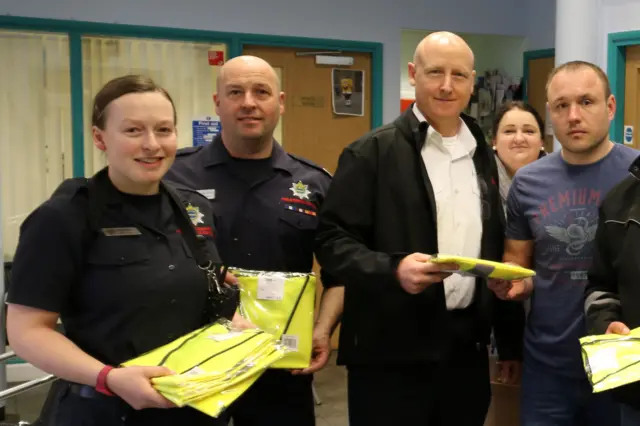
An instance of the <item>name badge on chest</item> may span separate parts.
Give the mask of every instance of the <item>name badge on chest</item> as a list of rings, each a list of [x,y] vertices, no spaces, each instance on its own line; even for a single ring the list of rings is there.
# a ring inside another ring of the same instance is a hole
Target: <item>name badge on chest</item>
[[[112,228],[103,228],[101,229],[104,235],[108,237],[136,236],[141,234],[140,230],[135,227],[114,227]]]
[[[210,200],[214,200],[215,198],[216,193],[215,189],[203,189],[196,191],[198,192],[205,197]]]

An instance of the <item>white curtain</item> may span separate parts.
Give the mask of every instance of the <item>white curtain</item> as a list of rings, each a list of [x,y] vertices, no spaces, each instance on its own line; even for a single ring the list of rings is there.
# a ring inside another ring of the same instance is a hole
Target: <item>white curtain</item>
[[[113,78],[132,73],[147,75],[167,90],[175,102],[178,119],[178,138],[180,147],[193,146],[192,121],[207,116],[215,116],[213,97],[219,66],[209,65],[209,51],[223,51],[226,59],[226,45],[145,39],[123,38],[82,37],[83,61],[84,108],[85,134],[85,175],[90,176],[106,165],[104,154],[93,146],[91,131],[91,113],[93,98],[107,81]]]
[[[69,50],[67,35],[10,31],[0,31],[0,140],[0,199],[2,219],[3,253],[5,260],[12,258],[18,241],[20,225],[27,216],[48,197],[64,178],[72,176],[72,143],[70,87]]]

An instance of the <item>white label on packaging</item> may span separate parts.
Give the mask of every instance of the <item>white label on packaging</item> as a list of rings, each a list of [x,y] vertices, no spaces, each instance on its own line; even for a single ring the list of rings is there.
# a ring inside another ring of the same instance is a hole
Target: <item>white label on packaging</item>
[[[258,278],[258,283],[257,298],[260,300],[273,300],[278,301],[283,299],[284,295],[284,290],[285,278],[283,277],[267,275],[260,275]]]
[[[611,347],[609,348],[604,348],[598,351],[594,352],[592,356],[589,359],[589,364],[592,372],[596,372],[604,370],[618,369],[619,365],[616,356],[616,348]]]
[[[298,343],[299,341],[298,336],[294,335],[287,335],[283,334],[281,340],[283,345],[287,347],[289,349],[297,352],[298,350]]]
[[[211,339],[219,342],[231,339],[236,337],[242,334],[242,332],[232,331],[227,333],[221,334],[212,334],[207,337]]]

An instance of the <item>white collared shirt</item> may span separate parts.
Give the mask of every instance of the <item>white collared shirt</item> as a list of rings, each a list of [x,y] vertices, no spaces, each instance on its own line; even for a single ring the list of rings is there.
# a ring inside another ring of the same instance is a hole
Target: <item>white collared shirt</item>
[[[439,253],[477,258],[480,256],[482,228],[481,195],[473,159],[477,144],[475,137],[461,118],[459,132],[454,137],[444,137],[430,125],[428,129],[425,142],[420,152],[433,188],[437,209],[437,228]],[[475,290],[475,278],[453,274],[444,280],[444,286],[447,310],[466,308],[472,302]],[[414,103],[413,112],[420,121],[427,121]]]

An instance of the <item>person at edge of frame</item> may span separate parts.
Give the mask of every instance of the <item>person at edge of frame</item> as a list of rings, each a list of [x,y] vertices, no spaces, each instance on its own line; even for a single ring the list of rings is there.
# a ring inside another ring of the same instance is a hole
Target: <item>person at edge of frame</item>
[[[91,177],[65,180],[51,197],[35,209],[22,224],[12,270],[12,283],[8,293],[7,331],[10,344],[17,355],[38,368],[60,378],[52,387],[40,423],[69,426],[164,425],[223,425],[226,421],[212,418],[190,407],[177,408],[152,387],[150,379],[175,373],[164,367],[118,367],[121,363],[161,346],[222,316],[231,317],[235,307],[215,312],[210,304],[209,279],[196,260],[200,252],[214,264],[220,263],[214,239],[215,231],[211,209],[205,197],[190,189],[162,179],[174,160],[177,147],[175,107],[169,94],[149,78],[135,74],[109,80],[95,96],[92,112],[92,132],[94,145],[106,154],[107,166]],[[239,316],[233,316],[233,324],[240,329],[252,326]],[[64,335],[55,329],[59,317],[64,325]],[[186,232],[199,244],[188,245]]]

